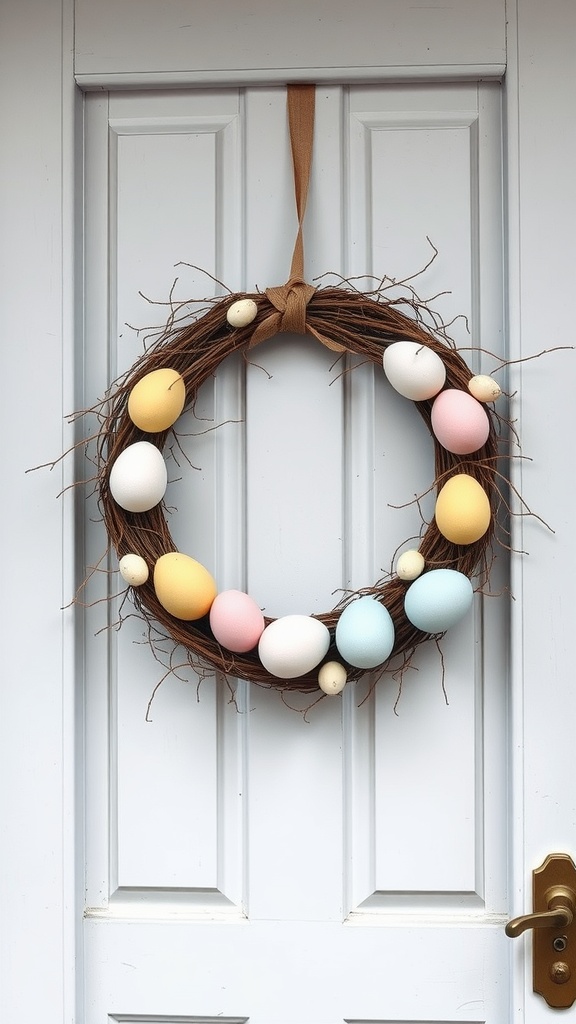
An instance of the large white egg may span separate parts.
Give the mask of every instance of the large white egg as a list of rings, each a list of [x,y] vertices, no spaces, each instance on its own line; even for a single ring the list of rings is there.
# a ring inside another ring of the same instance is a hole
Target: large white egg
[[[266,627],[260,638],[258,646],[258,654],[263,665],[270,674],[279,678],[296,678],[307,674],[319,664],[327,653],[330,643],[330,634],[326,626],[319,620],[306,615],[294,614],[281,617],[275,620]]]
[[[411,341],[399,341],[393,343],[386,348],[383,355],[383,365],[386,376],[394,389],[405,397],[414,401],[422,401],[434,397],[443,388],[446,377],[446,370],[443,362],[439,355],[426,345]]]
[[[160,502],[164,496],[167,485],[167,468],[162,454],[156,446],[147,441],[140,441],[132,444],[122,451],[113,464],[110,472],[109,481],[110,493],[119,506],[130,512],[141,512],[148,511]]]

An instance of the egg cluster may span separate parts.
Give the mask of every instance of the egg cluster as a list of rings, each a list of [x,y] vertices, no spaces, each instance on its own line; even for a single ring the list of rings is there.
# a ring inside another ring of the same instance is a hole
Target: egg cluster
[[[239,654],[257,650],[259,661],[275,679],[296,679],[318,669],[318,685],[326,694],[339,694],[345,685],[349,666],[366,671],[382,664],[392,655],[395,642],[394,620],[383,602],[373,595],[357,596],[342,609],[333,632],[317,617],[294,614],[266,622],[261,610],[249,595],[234,589],[218,593],[216,583],[207,569],[193,558],[176,550],[158,556],[151,567],[139,552],[128,552],[119,559],[121,577],[133,588],[146,585],[152,568],[154,593],[162,608],[177,620],[193,622],[207,617],[213,637],[224,650]],[[490,420],[483,403],[497,399],[501,389],[491,377],[471,377],[467,390],[446,386],[446,368],[435,350],[412,340],[388,343],[383,355],[384,371],[391,385],[403,396],[415,402],[431,402],[430,427],[439,445],[458,456],[479,452],[490,433]],[[396,576],[405,583],[404,613],[411,624],[426,634],[438,635],[453,626],[467,613],[473,601],[471,580],[457,569],[427,567],[421,551],[409,550],[398,556]],[[140,440],[126,446],[114,460],[109,470],[109,489],[114,502],[128,512],[143,513],[161,503],[167,487],[167,469],[161,449],[148,440]],[[490,526],[491,510],[489,496],[474,476],[456,471],[439,489],[434,513],[438,530],[453,545],[471,545],[483,537]],[[147,373],[130,389],[127,408],[130,421],[143,433],[158,434],[172,428],[186,405],[186,389],[181,373],[165,366]],[[255,318],[257,306],[251,299],[237,301],[228,309],[228,324],[233,327],[244,327]],[[331,647],[343,661],[326,660]]]

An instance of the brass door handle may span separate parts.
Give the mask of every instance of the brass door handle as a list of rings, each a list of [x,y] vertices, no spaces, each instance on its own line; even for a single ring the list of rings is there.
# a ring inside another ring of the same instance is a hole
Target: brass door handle
[[[550,1007],[561,1009],[571,1007],[576,1001],[576,865],[568,854],[554,854],[547,857],[542,865],[532,872],[533,912],[513,919],[506,924],[505,933],[514,939],[529,929],[534,929],[532,941],[533,991],[543,996]]]
[[[513,938],[517,937],[530,928],[564,928],[570,925],[573,921],[576,905],[576,894],[569,888],[562,885],[548,889],[544,895],[548,910],[520,916],[508,922],[505,928],[506,935]]]

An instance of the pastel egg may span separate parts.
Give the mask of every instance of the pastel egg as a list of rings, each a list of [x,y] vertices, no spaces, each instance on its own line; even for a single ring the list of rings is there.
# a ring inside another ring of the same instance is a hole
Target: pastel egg
[[[237,653],[243,653],[251,650],[256,647],[265,626],[263,614],[257,604],[248,594],[235,590],[229,590],[219,593],[215,598],[210,609],[210,627],[217,642],[230,651]]]
[[[119,570],[121,575],[125,582],[134,587],[142,585],[148,580],[149,574],[148,565],[143,557],[134,553],[126,553],[119,561]]]
[[[432,634],[442,633],[457,623],[468,612],[473,600],[473,590],[471,582],[463,573],[448,568],[429,571],[417,579],[409,588],[406,594],[404,605],[406,616],[413,625],[424,632]]]
[[[441,534],[453,544],[466,545],[476,542],[485,534],[489,527],[491,516],[490,504],[487,494],[477,480],[468,474],[456,474],[447,481],[440,491],[435,505],[435,517],[437,526]]]
[[[490,422],[485,409],[469,392],[457,389],[447,389],[439,394],[433,404],[431,412],[431,424],[434,435],[444,448],[454,454],[469,454],[477,451],[485,444],[489,434]]]
[[[142,512],[147,511],[159,503],[164,496],[167,485],[167,468],[162,454],[156,446],[147,441],[140,441],[132,444],[123,450],[114,462],[110,470],[109,481],[110,493],[119,506],[130,512]]]
[[[399,578],[406,581],[410,581],[415,579],[423,572],[425,565],[425,561],[423,555],[417,550],[411,549],[402,553],[399,557],[396,564],[396,572]]]
[[[391,344],[384,350],[383,365],[386,376],[393,388],[403,396],[414,401],[423,401],[437,395],[444,385],[446,376],[446,371],[443,361],[437,353],[426,345],[411,341],[399,341]]]
[[[258,308],[256,303],[253,299],[245,298],[237,301],[231,305],[227,311],[227,320],[230,325],[237,328],[246,326],[253,322],[257,314]]]
[[[338,621],[335,637],[338,650],[343,659],[351,665],[364,669],[369,669],[381,664],[388,658],[394,646],[395,634],[393,621],[386,607],[376,599],[368,595],[355,599],[343,610]]]
[[[344,666],[338,662],[332,661],[324,664],[320,669],[318,675],[318,680],[319,686],[327,695],[332,696],[341,692],[346,684],[347,678],[347,672]]]
[[[128,413],[133,423],[145,432],[156,433],[166,430],[174,424],[182,412],[186,397],[185,386],[182,376],[175,370],[168,368],[160,368],[147,374],[132,387],[128,400]]]
[[[328,628],[320,620],[304,615],[294,614],[281,617],[268,624],[261,636],[258,645],[258,654],[263,665],[271,675],[281,678],[294,678],[305,675],[316,667],[326,655],[330,645],[330,636]]]
[[[495,401],[500,397],[502,390],[497,381],[493,378],[487,375],[475,375],[468,381],[468,389],[475,399],[482,402],[491,402]]]
[[[216,596],[216,585],[212,576],[203,565],[188,555],[178,552],[171,552],[163,555],[156,561],[153,577],[154,587],[158,601],[167,612],[176,618],[187,621],[197,620],[207,614]]]

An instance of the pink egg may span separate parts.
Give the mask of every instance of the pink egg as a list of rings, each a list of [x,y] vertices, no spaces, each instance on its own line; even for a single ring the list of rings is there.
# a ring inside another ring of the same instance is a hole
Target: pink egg
[[[431,417],[432,430],[439,443],[449,452],[461,455],[476,452],[485,444],[489,434],[490,422],[484,407],[467,392],[457,389],[447,389],[437,396],[432,406]]]
[[[245,593],[235,590],[230,590],[219,593],[214,600],[210,609],[210,626],[215,639],[225,648],[236,653],[244,653],[255,648],[265,627],[264,618],[260,609],[252,598]]]

